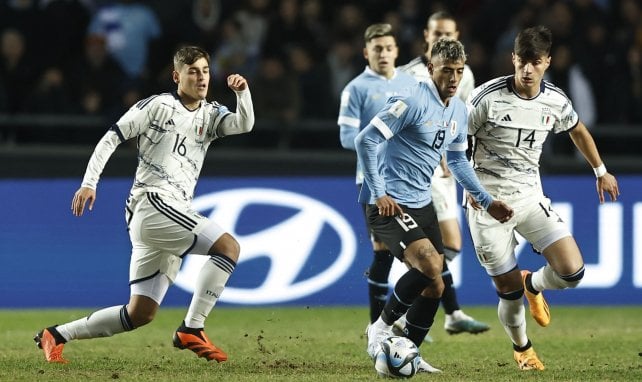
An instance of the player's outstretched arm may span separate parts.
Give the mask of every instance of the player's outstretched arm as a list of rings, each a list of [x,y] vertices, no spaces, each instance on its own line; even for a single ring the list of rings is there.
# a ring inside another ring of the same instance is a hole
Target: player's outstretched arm
[[[74,216],[82,216],[86,205],[88,202],[88,208],[91,212],[96,198],[96,191],[90,188],[86,187],[80,187],[76,192],[72,200],[71,207],[72,212]]]
[[[227,81],[228,87],[236,93],[237,101],[236,113],[233,113],[234,118],[225,118],[221,124],[219,130],[223,136],[242,134],[252,131],[255,121],[255,117],[253,108],[253,104],[247,81],[244,77],[238,74],[232,74],[227,77]]]
[[[569,134],[574,144],[593,168],[597,178],[596,187],[600,204],[605,202],[604,192],[608,193],[612,201],[616,201],[620,193],[616,178],[612,174],[608,173],[597,149],[594,139],[584,124],[580,121],[578,124]]]
[[[620,195],[619,188],[616,178],[610,173],[606,172],[603,176],[597,178],[596,183],[596,187],[600,204],[605,202],[604,192],[608,193],[612,201],[616,201],[618,196]]]

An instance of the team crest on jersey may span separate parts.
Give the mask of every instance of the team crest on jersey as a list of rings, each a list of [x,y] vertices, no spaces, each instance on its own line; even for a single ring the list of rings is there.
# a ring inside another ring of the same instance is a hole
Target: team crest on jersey
[[[398,118],[402,115],[407,108],[408,106],[403,101],[399,100],[393,104],[389,110],[389,114],[390,114]]]
[[[552,124],[554,120],[553,114],[550,108],[544,108],[542,109],[541,120],[541,125],[544,126],[548,126]]]
[[[195,131],[198,136],[199,136],[203,135],[204,127],[204,122],[202,118],[195,118],[194,122],[195,126]]]
[[[451,120],[450,123],[450,132],[452,136],[456,135],[457,127],[457,121],[453,120]]]

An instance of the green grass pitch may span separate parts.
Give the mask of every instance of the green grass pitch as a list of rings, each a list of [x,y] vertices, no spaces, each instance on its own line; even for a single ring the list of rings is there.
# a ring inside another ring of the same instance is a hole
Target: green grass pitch
[[[90,313],[92,309],[56,310],[0,310],[0,381],[285,381],[370,381],[378,379],[371,361],[366,354],[364,330],[367,322],[366,307],[272,307],[250,308],[217,307],[209,317],[206,330],[212,341],[225,350],[231,358],[221,365],[197,358],[191,351],[172,348],[171,335],[184,316],[185,309],[162,308],[153,322],[132,332],[101,339],[74,341],[66,345],[64,355],[72,362],[67,365],[47,364],[31,338],[40,328],[56,323],[63,323]],[[513,360],[511,345],[496,317],[496,306],[480,307],[466,307],[467,313],[491,324],[491,331],[477,335],[464,334],[448,335],[443,329],[443,310],[439,311],[431,333],[436,342],[421,346],[422,355],[432,364],[444,370],[441,375],[416,375],[414,380],[454,381],[642,381],[642,306],[618,307],[552,307],[552,321],[549,327],[541,328],[528,316],[528,331],[535,348],[547,369],[541,372],[520,371]]]

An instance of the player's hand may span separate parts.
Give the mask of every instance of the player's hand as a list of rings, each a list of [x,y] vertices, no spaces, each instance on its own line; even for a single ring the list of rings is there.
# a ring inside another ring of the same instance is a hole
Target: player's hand
[[[604,193],[605,191],[610,195],[611,201],[616,201],[620,193],[616,178],[608,172],[602,176],[597,178],[596,183],[596,187],[600,203],[602,205],[605,201]]]
[[[245,90],[248,86],[247,80],[242,76],[238,74],[232,74],[227,77],[227,83],[229,88],[235,91],[240,91]]]
[[[466,192],[466,198],[468,203],[473,209],[478,210],[483,210],[483,206],[476,201],[470,194]]]
[[[487,211],[490,215],[501,223],[505,223],[513,217],[514,213],[513,209],[502,201],[493,200]]]
[[[387,195],[381,197],[376,200],[376,204],[378,208],[379,214],[383,216],[391,216],[402,215],[403,211],[401,207],[396,203],[394,199]]]
[[[72,200],[71,209],[74,216],[82,216],[86,203],[89,201],[88,208],[91,212],[96,198],[96,191],[92,189],[85,187],[80,187],[76,192]]]

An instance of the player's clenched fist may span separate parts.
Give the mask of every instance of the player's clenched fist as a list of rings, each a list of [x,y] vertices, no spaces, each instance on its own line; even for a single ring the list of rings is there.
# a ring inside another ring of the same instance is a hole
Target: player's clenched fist
[[[227,77],[227,81],[228,87],[235,91],[241,91],[246,89],[248,85],[246,79],[242,76],[238,74],[232,74]]]

